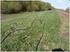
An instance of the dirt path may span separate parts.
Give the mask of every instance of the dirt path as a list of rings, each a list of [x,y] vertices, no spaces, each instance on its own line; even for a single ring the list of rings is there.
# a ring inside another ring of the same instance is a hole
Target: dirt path
[[[68,13],[63,11],[59,11],[58,14],[60,17],[61,22],[60,31],[60,35],[63,37],[68,39],[69,37],[69,14]]]

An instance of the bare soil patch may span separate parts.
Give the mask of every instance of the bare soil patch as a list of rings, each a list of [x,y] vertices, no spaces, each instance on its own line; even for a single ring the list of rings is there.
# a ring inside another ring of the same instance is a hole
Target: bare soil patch
[[[58,14],[60,17],[61,24],[60,27],[60,35],[63,37],[68,39],[69,37],[69,13],[63,11],[59,11]]]

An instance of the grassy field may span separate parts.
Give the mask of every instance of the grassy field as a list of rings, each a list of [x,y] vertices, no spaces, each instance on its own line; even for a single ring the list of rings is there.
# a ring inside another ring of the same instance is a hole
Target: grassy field
[[[1,49],[4,50],[13,50],[13,51],[17,50],[21,51],[19,50],[30,51],[42,51],[51,50],[55,48],[62,48],[64,50],[69,50],[68,47],[69,49],[69,44],[68,40],[65,39],[60,37],[59,34],[60,23],[60,19],[56,12],[54,11],[55,12],[51,11],[50,12],[44,11],[40,11],[42,12],[27,12],[23,13],[13,14],[3,15],[3,18],[1,24],[1,31],[2,29],[1,34],[2,32],[1,37],[1,42],[2,40],[1,45]],[[5,20],[4,18],[5,16]]]

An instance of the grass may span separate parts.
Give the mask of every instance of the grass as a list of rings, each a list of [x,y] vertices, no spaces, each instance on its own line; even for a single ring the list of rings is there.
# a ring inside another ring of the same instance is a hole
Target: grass
[[[2,20],[1,25],[1,31],[2,29],[1,34],[2,32],[1,37],[1,42],[11,31],[11,33],[1,44],[1,50],[10,51],[8,50],[16,51],[14,50],[21,51],[21,50],[28,51],[41,51],[52,50],[54,48],[61,48],[65,50],[68,50],[69,46],[69,44],[68,40],[65,39],[60,37],[59,35],[60,21],[59,17],[55,11],[53,12],[54,11],[49,12],[45,11],[40,11],[42,12],[28,12],[16,14],[12,14],[4,15],[8,18]]]

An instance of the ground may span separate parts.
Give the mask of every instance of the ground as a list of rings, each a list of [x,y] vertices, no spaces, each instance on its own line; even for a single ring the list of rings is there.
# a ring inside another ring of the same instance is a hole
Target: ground
[[[58,14],[60,17],[61,23],[60,30],[60,34],[61,36],[67,38],[65,39],[69,39],[69,13],[64,11],[59,11]]]
[[[1,29],[2,29],[1,33],[2,33],[1,37],[2,41],[1,42],[2,46],[1,44],[2,48],[0,49],[4,50],[8,50],[6,51],[11,50],[22,50],[26,51],[28,50],[32,50],[39,51],[37,50],[41,51],[52,50],[54,48],[62,48],[64,50],[69,50],[68,47],[69,49],[69,45],[68,34],[69,36],[68,31],[68,14],[66,12],[60,11],[43,11],[39,12],[29,12],[14,14],[6,14],[8,15],[2,14]]]

